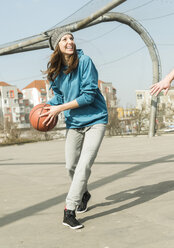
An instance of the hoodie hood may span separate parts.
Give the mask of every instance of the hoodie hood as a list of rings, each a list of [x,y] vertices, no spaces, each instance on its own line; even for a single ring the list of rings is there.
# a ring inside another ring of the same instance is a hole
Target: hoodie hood
[[[78,49],[76,50],[77,52],[79,60],[81,56],[85,54],[83,53],[82,49]]]

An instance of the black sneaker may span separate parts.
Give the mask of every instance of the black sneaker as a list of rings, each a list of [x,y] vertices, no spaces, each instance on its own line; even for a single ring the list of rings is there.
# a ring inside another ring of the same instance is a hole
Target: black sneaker
[[[87,191],[86,191],[83,196],[82,199],[81,203],[78,207],[76,211],[78,213],[83,213],[87,211],[87,204],[91,197],[91,194]]]
[[[78,229],[83,227],[83,225],[78,222],[76,218],[75,211],[71,210],[64,210],[64,217],[63,222],[62,224],[66,226],[68,226],[72,229]]]

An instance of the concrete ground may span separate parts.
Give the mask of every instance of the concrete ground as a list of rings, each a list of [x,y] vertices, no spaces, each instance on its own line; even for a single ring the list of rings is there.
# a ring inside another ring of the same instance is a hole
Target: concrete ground
[[[78,219],[84,224],[84,228],[76,231],[62,225],[64,202],[70,182],[65,169],[64,150],[65,140],[57,140],[4,147],[0,147],[0,216],[0,248],[115,248],[174,248],[174,135],[158,136],[150,139],[146,136],[132,137],[105,137],[92,170],[88,188],[93,196],[89,204],[89,211],[83,214],[77,214]]]

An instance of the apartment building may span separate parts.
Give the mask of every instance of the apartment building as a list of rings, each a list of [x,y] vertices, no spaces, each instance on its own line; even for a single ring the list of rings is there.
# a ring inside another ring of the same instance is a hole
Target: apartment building
[[[161,125],[162,127],[161,123],[163,123],[164,126],[166,126],[174,124],[174,87],[171,87],[166,96],[165,97],[162,91],[158,96],[157,113],[157,123]],[[142,111],[147,114],[150,113],[151,103],[151,96],[149,92],[149,90],[136,90],[136,108],[140,110],[144,110]]]
[[[6,127],[4,126],[8,123],[13,123],[17,125],[19,127],[26,127],[25,112],[25,107],[23,104],[23,97],[22,93],[16,86],[8,84],[8,83],[0,81],[0,119],[1,127]]]
[[[49,90],[49,82],[46,80],[35,80],[22,89],[23,97],[24,99],[28,99],[31,105],[32,104],[34,106],[40,103],[44,103],[48,101],[49,99],[53,97],[53,94],[51,90]]]
[[[30,127],[29,116],[30,110],[36,105],[41,103],[45,103],[54,96],[53,91],[48,89],[50,86],[48,80],[34,80],[25,87],[20,91],[16,86],[9,84],[5,82],[0,82],[0,122],[3,127],[5,122],[15,123],[20,128],[26,128]],[[106,101],[108,108],[116,108],[116,89],[112,85],[112,83],[102,82],[104,81],[99,80],[98,83],[100,89]],[[63,112],[59,116],[59,126],[65,126]]]
[[[116,90],[113,86],[111,82],[104,82],[100,80],[98,80],[98,85],[100,90],[104,97],[108,108],[116,108],[116,99],[117,101],[116,94]]]

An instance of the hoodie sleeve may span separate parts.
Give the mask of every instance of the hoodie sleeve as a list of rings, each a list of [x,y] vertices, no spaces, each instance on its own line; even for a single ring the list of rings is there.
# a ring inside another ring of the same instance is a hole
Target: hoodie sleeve
[[[60,93],[59,92],[56,86],[53,86],[55,85],[51,83],[50,89],[51,87],[54,93],[54,97],[47,102],[47,104],[54,105],[52,106],[63,104],[64,102],[62,94]]]
[[[54,105],[52,106],[63,104],[62,96],[61,98],[60,95],[54,92],[54,97],[47,102],[47,104]]]
[[[80,83],[80,96],[76,98],[76,100],[81,108],[81,106],[83,106],[91,104],[94,100],[96,95],[96,91],[98,88],[98,73],[95,67],[95,66],[89,56],[84,56],[84,58],[81,64],[80,63],[81,69],[82,80]]]

